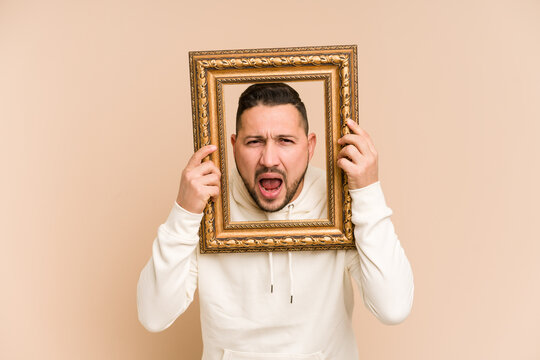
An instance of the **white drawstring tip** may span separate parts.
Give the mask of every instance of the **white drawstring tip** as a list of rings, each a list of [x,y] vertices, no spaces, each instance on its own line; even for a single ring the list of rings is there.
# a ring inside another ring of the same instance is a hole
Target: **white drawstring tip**
[[[292,266],[292,254],[289,250],[288,254],[289,266],[289,271],[290,289],[290,301],[291,305],[293,303],[294,285],[293,273]]]
[[[270,284],[271,284],[270,288],[270,292],[273,293],[274,284],[274,280],[273,263],[273,254],[272,252],[268,252],[269,263],[270,269]]]

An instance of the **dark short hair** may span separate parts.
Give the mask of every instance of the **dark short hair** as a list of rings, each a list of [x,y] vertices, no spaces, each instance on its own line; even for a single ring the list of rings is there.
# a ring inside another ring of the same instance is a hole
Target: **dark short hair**
[[[290,104],[294,106],[300,113],[302,117],[302,125],[307,136],[309,129],[307,115],[304,103],[301,100],[298,92],[288,85],[284,83],[258,83],[250,86],[242,93],[239,99],[238,107],[236,117],[236,132],[238,133],[241,127],[241,121],[240,119],[243,112],[253,107],[260,105],[265,105],[270,106]]]

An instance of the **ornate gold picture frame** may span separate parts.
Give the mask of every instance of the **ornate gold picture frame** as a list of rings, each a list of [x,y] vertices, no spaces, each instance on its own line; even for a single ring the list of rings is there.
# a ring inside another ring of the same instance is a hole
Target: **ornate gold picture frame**
[[[349,131],[344,121],[349,118],[358,121],[357,78],[357,51],[355,45],[313,47],[189,52],[191,83],[194,141],[195,152],[204,145],[215,144],[219,148],[208,157],[221,169],[221,195],[214,201],[208,201],[200,229],[200,253],[268,251],[354,249],[353,226],[351,220],[351,200],[348,192],[347,179],[336,163],[340,147],[336,141]],[[294,86],[314,85],[320,89],[320,99],[313,101],[320,106],[322,134],[318,135],[318,144],[325,152],[323,159],[326,175],[328,206],[326,219],[316,219],[288,221],[231,221],[229,201],[229,181],[234,165],[228,145],[228,134],[232,132],[229,113],[237,105],[226,96],[236,92],[235,87],[259,82],[285,82]]]

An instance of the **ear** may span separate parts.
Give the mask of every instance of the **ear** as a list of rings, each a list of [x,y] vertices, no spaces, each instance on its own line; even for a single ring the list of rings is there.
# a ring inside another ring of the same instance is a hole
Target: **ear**
[[[230,139],[231,141],[233,151],[233,155],[235,155],[235,148],[236,138],[236,134],[232,134]]]
[[[315,148],[316,144],[316,134],[314,133],[310,133],[308,136],[308,147],[309,161],[310,161],[314,153]]]

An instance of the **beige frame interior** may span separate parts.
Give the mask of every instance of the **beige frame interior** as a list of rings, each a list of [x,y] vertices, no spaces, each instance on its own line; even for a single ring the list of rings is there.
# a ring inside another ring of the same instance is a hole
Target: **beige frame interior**
[[[357,62],[356,46],[335,46],[267,49],[205,51],[189,52],[191,83],[194,141],[195,151],[208,144],[215,144],[219,149],[208,157],[220,168],[222,175],[221,194],[215,202],[210,201],[206,206],[200,229],[200,253],[267,251],[354,249],[353,226],[351,220],[351,204],[346,177],[336,164],[339,147],[337,140],[349,131],[344,120],[351,118],[358,122],[357,78],[356,72]],[[324,81],[326,148],[327,159],[326,170],[327,176],[328,218],[296,221],[254,221],[230,222],[229,191],[226,151],[227,140],[224,132],[223,85],[233,83],[314,81]]]

